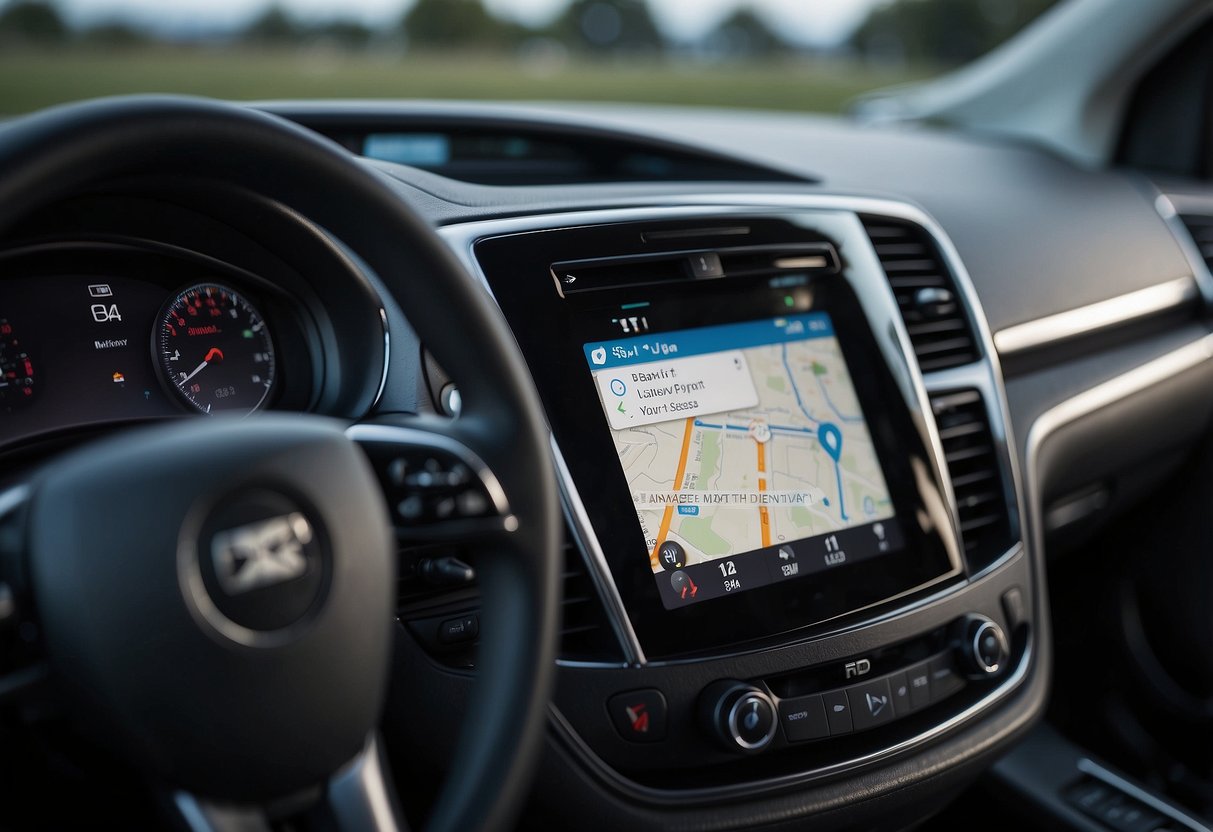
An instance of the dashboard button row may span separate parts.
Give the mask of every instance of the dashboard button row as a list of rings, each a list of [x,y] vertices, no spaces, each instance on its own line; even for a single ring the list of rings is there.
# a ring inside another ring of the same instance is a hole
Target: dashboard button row
[[[781,700],[779,707],[780,719],[788,742],[800,742],[867,730],[889,722],[953,695],[966,684],[953,667],[949,654],[943,654],[895,673],[841,689]]]

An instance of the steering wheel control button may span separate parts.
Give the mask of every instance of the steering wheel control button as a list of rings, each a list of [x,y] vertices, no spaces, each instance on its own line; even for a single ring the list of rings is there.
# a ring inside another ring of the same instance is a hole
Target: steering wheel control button
[[[384,451],[377,450],[375,442],[364,442],[363,447],[372,459],[390,505],[395,506],[395,519],[399,528],[418,529],[434,524],[489,517],[495,513],[495,504],[485,484],[461,456],[446,447],[406,446],[385,443]]]
[[[801,742],[829,737],[830,731],[826,716],[824,704],[821,695],[810,695],[782,700],[779,707],[780,718],[786,739],[790,742]]]
[[[479,619],[475,613],[444,621],[439,625],[437,637],[438,642],[442,644],[454,644],[474,641],[479,635]]]
[[[853,725],[855,731],[865,730],[892,721],[895,715],[892,696],[887,677],[847,688],[847,693],[851,704]]]
[[[268,488],[239,490],[211,510],[199,533],[194,562],[203,592],[193,599],[202,615],[218,631],[238,642],[257,644],[257,634],[280,632],[293,627],[320,608],[329,578],[331,559],[325,533],[311,511],[303,507],[298,500]],[[191,593],[199,588],[191,582]]]
[[[611,720],[620,736],[629,742],[644,743],[658,742],[665,739],[667,719],[667,704],[664,696],[660,690],[649,688],[617,694],[608,699],[607,708]]]
[[[971,616],[964,621],[960,630],[960,659],[967,674],[972,678],[986,678],[998,675],[1004,669],[1009,653],[1009,645],[1005,634],[1000,626],[992,620],[979,616]]]
[[[853,720],[849,700],[845,690],[837,690],[821,694],[831,736],[837,736],[851,733],[853,729]]]

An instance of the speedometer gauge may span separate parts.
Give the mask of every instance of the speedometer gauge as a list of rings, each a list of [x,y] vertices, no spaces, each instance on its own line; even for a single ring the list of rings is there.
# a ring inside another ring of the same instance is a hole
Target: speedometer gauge
[[[272,339],[264,318],[255,307],[233,289],[219,284],[205,283],[187,288],[170,301],[161,312],[153,336],[153,347],[164,378],[184,403],[204,413],[224,411],[250,413],[264,404],[274,383],[276,363]]]

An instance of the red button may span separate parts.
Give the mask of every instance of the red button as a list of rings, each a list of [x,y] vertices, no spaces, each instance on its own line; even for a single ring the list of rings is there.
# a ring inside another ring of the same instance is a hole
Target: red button
[[[631,742],[657,742],[665,739],[666,729],[667,703],[660,690],[650,688],[626,692],[614,695],[608,700],[607,709],[612,722],[620,736]]]

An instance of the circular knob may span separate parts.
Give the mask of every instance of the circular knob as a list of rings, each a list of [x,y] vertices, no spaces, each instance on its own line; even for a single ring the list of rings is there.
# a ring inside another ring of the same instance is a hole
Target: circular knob
[[[962,664],[971,678],[986,678],[999,674],[1005,666],[1009,653],[1009,646],[1005,633],[997,623],[983,616],[974,615],[966,618],[961,629],[960,650]]]
[[[759,688],[743,682],[732,680],[723,680],[712,684],[702,693],[700,701],[701,717],[710,733],[730,751],[745,753],[757,753],[768,747],[775,736],[778,722],[776,706],[770,696]]]

